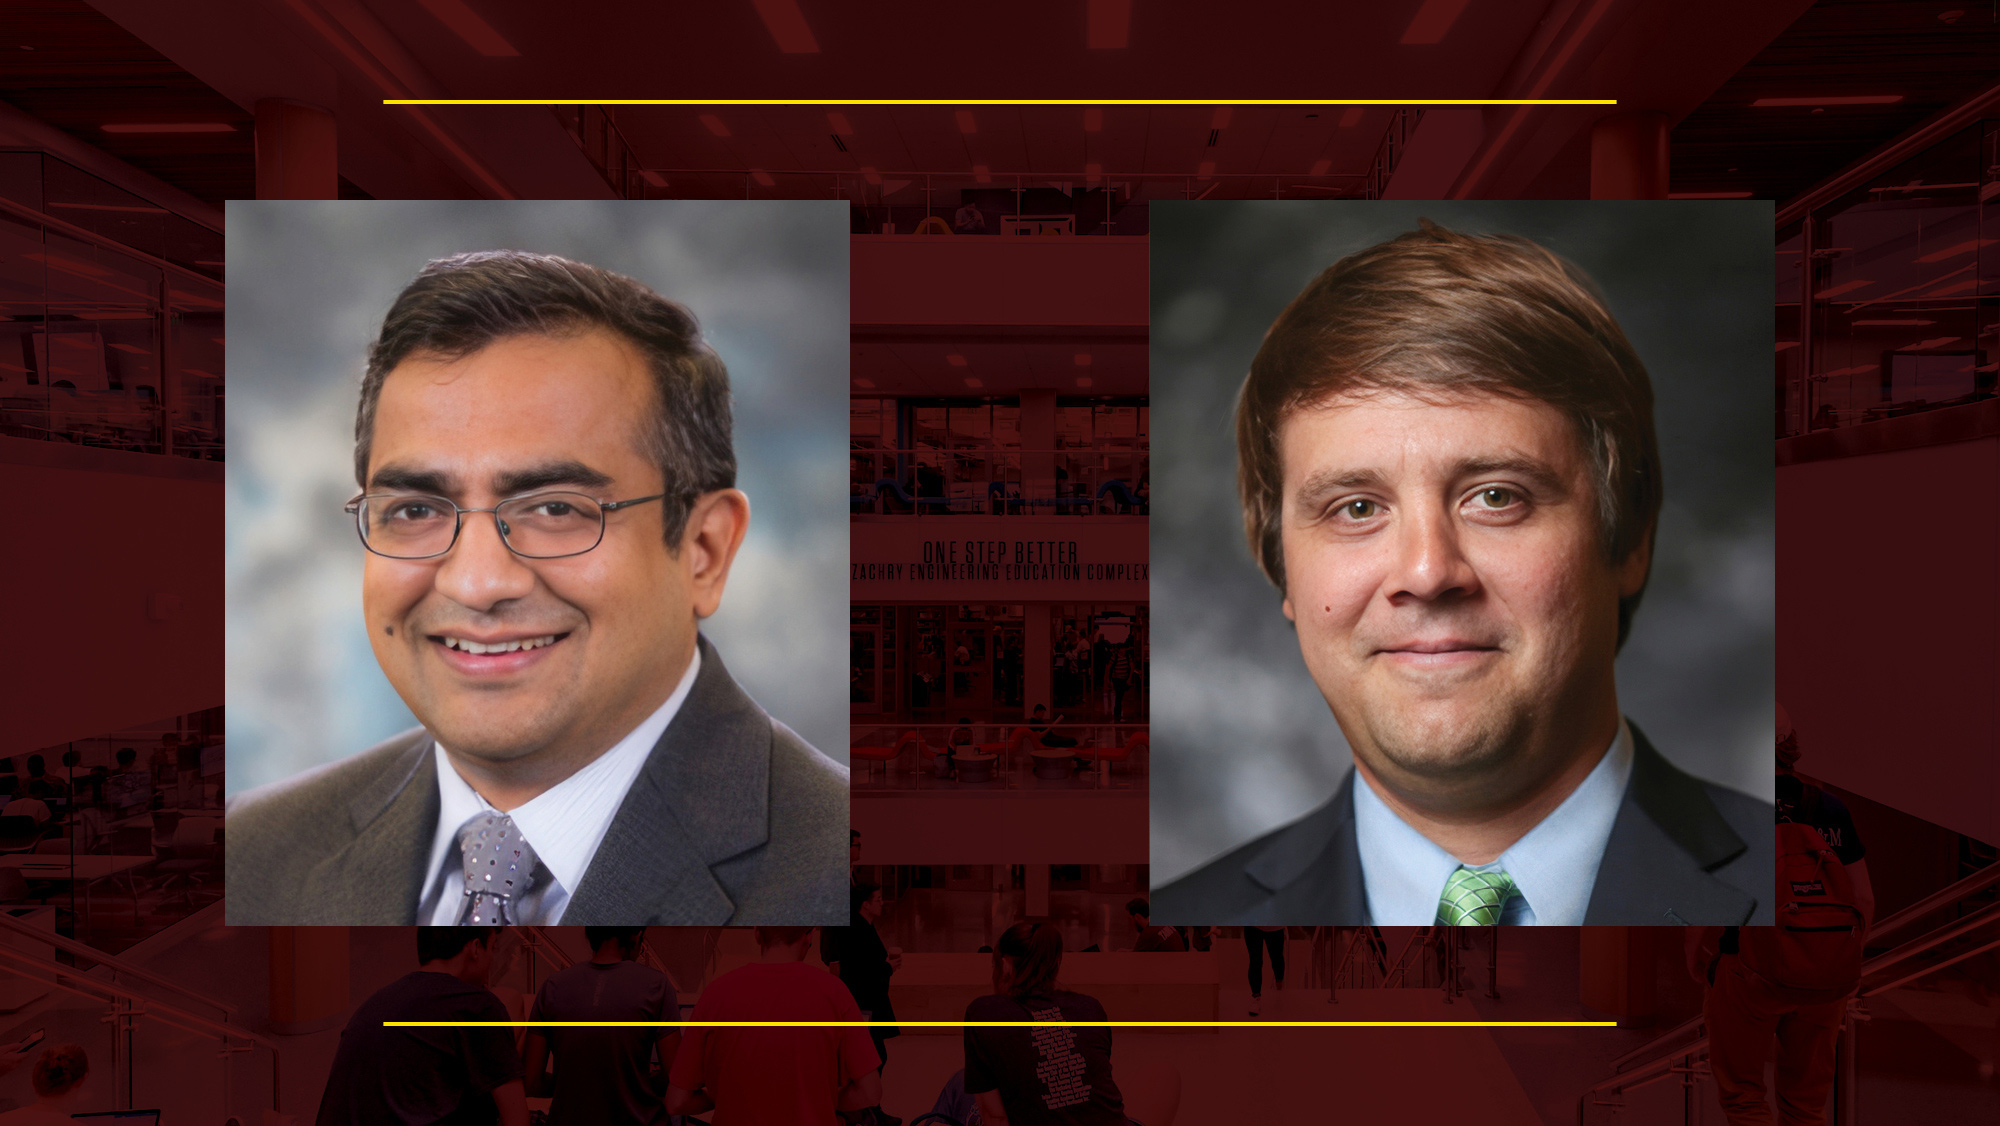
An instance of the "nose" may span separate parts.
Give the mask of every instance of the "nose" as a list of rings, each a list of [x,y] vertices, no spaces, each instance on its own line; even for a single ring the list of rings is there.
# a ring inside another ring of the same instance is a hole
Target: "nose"
[[[500,535],[495,514],[488,512],[466,514],[456,542],[437,570],[434,582],[437,590],[455,602],[479,612],[489,612],[502,602],[527,596],[536,582],[535,572],[507,547]]]
[[[1463,549],[1460,526],[1450,513],[1441,509],[1407,512],[1396,528],[1391,568],[1387,584],[1392,602],[1413,601],[1428,602],[1472,596],[1479,590],[1479,576]]]

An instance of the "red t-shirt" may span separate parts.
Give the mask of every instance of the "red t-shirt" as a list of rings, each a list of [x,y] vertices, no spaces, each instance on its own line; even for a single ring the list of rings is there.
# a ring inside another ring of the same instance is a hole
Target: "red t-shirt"
[[[687,1026],[669,1078],[672,1085],[690,1092],[706,1087],[716,1105],[713,1126],[790,1123],[806,1126],[836,1126],[836,1095],[845,1086],[881,1065],[866,1028],[708,1028]],[[704,990],[689,1020],[863,1020],[847,986],[823,968],[803,962],[749,964],[720,976]]]

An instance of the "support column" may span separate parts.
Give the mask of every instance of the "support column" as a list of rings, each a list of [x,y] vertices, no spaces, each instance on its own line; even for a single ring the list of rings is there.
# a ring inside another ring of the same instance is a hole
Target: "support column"
[[[1050,889],[1051,877],[1050,866],[1046,864],[1028,864],[1025,869],[1026,880],[1025,915],[1031,919],[1046,918],[1050,913]]]
[[[345,926],[291,926],[268,928],[268,970],[271,1023],[275,1031],[288,1035],[324,1030],[338,1024],[349,1005],[349,932]]]
[[[1624,1022],[1639,1021],[1652,1016],[1656,1008],[1656,951],[1661,933],[1678,940],[1678,932],[1644,926],[1593,926],[1579,928],[1580,954],[1579,963],[1580,999],[1584,1005]]]
[[[338,199],[337,122],[329,111],[303,103],[282,99],[262,99],[255,106],[255,128],[256,192],[259,199]]]
[[[1053,639],[1051,606],[1047,603],[1026,603],[1024,607],[1023,643],[1024,715],[1030,715],[1037,704],[1050,708],[1049,718],[1053,720],[1052,691]]]
[[[1591,199],[1666,199],[1669,179],[1669,123],[1665,114],[1654,111],[1634,111],[1610,115],[1595,122],[1591,135]]]
[[[1052,389],[1024,389],[1020,396],[1020,431],[1023,454],[1022,469],[1023,497],[1033,499],[1045,499],[1055,494],[1055,460],[1052,451],[1055,445],[1056,392]],[[1052,508],[1029,508],[1030,513],[1041,514],[1052,512]]]

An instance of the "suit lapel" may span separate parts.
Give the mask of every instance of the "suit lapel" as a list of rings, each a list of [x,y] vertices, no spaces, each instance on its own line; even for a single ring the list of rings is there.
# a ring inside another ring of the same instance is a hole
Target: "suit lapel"
[[[1749,918],[1757,898],[1709,874],[1748,848],[1713,805],[1698,780],[1678,770],[1658,753],[1635,725],[1631,725],[1635,747],[1633,770],[1601,862],[1584,921],[1586,925],[1650,925],[1740,923]]]
[[[1362,923],[1365,915],[1365,892],[1352,813],[1354,774],[1351,768],[1331,799],[1304,818],[1283,829],[1244,868],[1248,876],[1273,894],[1232,922],[1260,925],[1321,923],[1342,925]]]
[[[721,925],[733,916],[736,904],[712,870],[728,859],[763,845],[768,838],[771,724],[768,716],[738,687],[705,637],[698,640],[702,663],[693,686],[633,784],[562,916],[564,925]]]
[[[353,841],[309,871],[301,897],[301,917],[310,923],[372,925],[413,925],[427,875],[426,867],[440,811],[432,740],[427,736],[418,739],[350,803],[348,810],[356,835]]]

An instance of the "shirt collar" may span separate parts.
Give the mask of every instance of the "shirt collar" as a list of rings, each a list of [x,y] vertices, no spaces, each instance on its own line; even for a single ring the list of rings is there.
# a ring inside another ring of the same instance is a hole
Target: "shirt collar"
[[[1621,718],[1614,740],[1585,780],[1554,810],[1489,865],[1469,866],[1477,870],[1504,870],[1513,880],[1520,898],[1511,901],[1502,921],[1565,926],[1582,925],[1599,866],[1632,770],[1634,746],[1628,724]],[[1446,881],[1462,862],[1408,824],[1382,801],[1365,779],[1357,778],[1353,787],[1354,815],[1369,921],[1378,925],[1432,925]]]
[[[698,645],[682,678],[667,700],[612,748],[558,784],[508,812],[541,863],[565,890],[576,889],[633,781],[687,697],[698,674],[701,658]],[[441,806],[428,871],[440,873],[451,850],[456,847],[457,830],[469,819],[493,807],[459,775],[441,744],[433,741]]]

